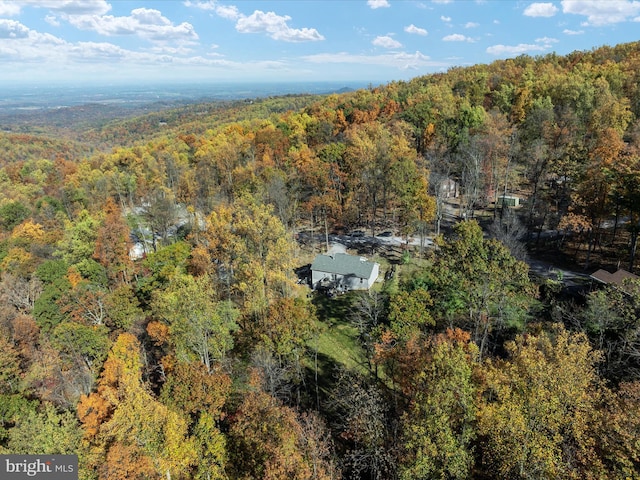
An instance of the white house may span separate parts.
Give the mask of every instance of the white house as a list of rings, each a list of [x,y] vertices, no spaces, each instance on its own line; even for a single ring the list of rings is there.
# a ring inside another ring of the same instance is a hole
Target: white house
[[[315,259],[311,266],[312,278],[312,288],[316,289],[319,286],[325,284],[329,285],[340,290],[368,290],[375,282],[379,274],[379,264],[358,256],[349,255],[345,253],[336,253],[328,255],[318,255]]]

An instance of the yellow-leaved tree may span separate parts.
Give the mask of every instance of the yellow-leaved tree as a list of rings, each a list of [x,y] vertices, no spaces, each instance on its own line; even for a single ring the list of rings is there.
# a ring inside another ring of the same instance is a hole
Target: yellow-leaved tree
[[[599,419],[598,406],[605,391],[594,368],[601,356],[592,350],[584,334],[571,334],[559,325],[549,333],[519,336],[506,346],[509,356],[506,360],[488,361],[483,373],[485,385],[478,413],[478,435],[483,448],[483,466],[498,477],[515,479],[536,478],[605,478],[602,464],[597,455],[594,431]]]
[[[251,197],[245,196],[240,198],[232,205],[221,205],[214,210],[209,217],[206,231],[202,233],[201,237],[208,247],[210,257],[216,266],[216,278],[219,291],[227,298],[233,298],[243,309],[244,313],[251,315],[264,315],[271,300],[291,296],[295,287],[293,275],[293,240],[279,219],[274,215],[272,206],[259,203]]]
[[[156,399],[142,381],[142,360],[139,341],[131,334],[123,333],[116,340],[105,363],[97,391],[81,398],[78,407],[78,414],[85,431],[84,441],[83,468],[96,473],[99,479],[165,478],[176,479],[189,478],[197,457],[196,445],[187,432],[188,423],[182,412],[172,411]]]

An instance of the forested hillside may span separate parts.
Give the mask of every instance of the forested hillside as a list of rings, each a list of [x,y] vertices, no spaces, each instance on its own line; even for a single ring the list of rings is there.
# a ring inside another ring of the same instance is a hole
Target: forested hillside
[[[598,268],[634,270],[640,215],[640,42],[567,55],[525,56],[342,94],[280,97],[225,104],[196,105],[98,125],[81,122],[68,132],[55,125],[0,132],[0,453],[78,453],[81,479],[229,479],[640,478],[640,283],[631,281],[621,286],[585,284],[576,289],[532,274],[525,260],[542,255],[559,265],[590,274]],[[366,239],[387,231],[404,239],[397,256],[362,241],[363,251],[381,265],[382,274],[371,291],[329,297],[312,291],[296,274],[324,249],[328,233],[356,232]],[[523,200],[520,206],[502,206],[508,196]]]

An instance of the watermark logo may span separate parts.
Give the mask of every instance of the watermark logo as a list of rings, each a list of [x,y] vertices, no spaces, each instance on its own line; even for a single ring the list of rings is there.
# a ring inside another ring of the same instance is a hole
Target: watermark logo
[[[78,480],[78,457],[75,455],[0,455],[0,479],[5,480],[31,479],[52,480]]]

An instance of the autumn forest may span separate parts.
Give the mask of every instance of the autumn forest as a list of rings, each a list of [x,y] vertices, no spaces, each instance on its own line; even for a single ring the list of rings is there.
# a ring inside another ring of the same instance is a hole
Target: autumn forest
[[[78,455],[82,480],[157,479],[379,480],[444,479],[640,479],[640,281],[603,284],[589,278],[596,270],[637,272],[637,239],[640,232],[640,46],[639,42],[557,56],[519,57],[350,92],[321,95],[295,95],[188,105],[141,115],[99,119],[73,108],[53,118],[6,124],[0,130],[0,453]],[[333,296],[311,291],[303,272],[335,235],[353,239],[355,231],[362,240],[346,246],[380,265],[380,276],[372,289]],[[380,233],[399,239],[395,248],[382,248]],[[564,272],[576,272],[577,281],[564,279]],[[533,270],[542,261],[547,274]]]

